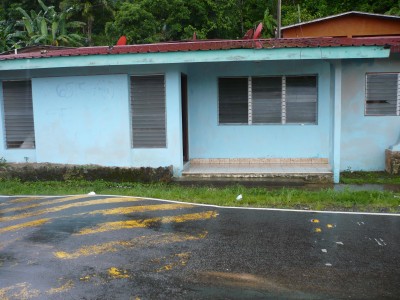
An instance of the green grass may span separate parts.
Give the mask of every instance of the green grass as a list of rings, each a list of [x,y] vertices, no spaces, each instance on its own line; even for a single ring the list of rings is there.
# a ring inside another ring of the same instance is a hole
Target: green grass
[[[392,175],[382,171],[373,172],[357,171],[347,171],[341,173],[341,182],[347,184],[400,184],[400,175]]]
[[[400,212],[400,194],[386,191],[352,191],[348,189],[339,192],[331,189],[324,189],[315,191],[287,188],[276,189],[260,188],[251,188],[238,185],[226,187],[184,187],[177,184],[160,184],[118,183],[99,181],[90,182],[84,181],[73,181],[57,182],[53,181],[41,182],[22,182],[18,180],[0,180],[0,194],[5,195],[54,195],[85,194],[94,190],[97,194],[124,195],[157,198],[190,202],[212,204],[224,206],[234,206],[288,208],[320,210],[372,211],[395,212]],[[238,194],[243,194],[243,199],[237,202],[236,198]]]

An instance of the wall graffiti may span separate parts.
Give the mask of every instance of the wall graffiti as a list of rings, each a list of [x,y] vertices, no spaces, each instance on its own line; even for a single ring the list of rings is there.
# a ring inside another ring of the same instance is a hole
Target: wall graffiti
[[[92,82],[74,81],[70,81],[56,85],[56,91],[57,95],[61,98],[73,98],[79,95],[85,95],[97,97],[100,97],[104,99],[113,99],[115,90],[114,86],[114,82],[109,80],[99,80]]]

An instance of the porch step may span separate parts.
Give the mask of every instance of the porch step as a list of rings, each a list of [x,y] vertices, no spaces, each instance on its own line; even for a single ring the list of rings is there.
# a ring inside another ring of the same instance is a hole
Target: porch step
[[[333,183],[333,173],[331,167],[326,159],[291,159],[273,159],[273,162],[268,162],[268,159],[223,159],[201,160],[197,159],[191,161],[186,165],[182,174],[182,180],[202,180],[211,179],[254,180],[267,180],[273,182],[286,182],[309,183]]]

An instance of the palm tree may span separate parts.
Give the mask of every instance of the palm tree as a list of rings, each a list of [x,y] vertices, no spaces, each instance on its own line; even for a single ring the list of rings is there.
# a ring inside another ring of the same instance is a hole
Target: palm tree
[[[25,45],[52,45],[57,46],[61,45],[68,46],[82,46],[83,38],[81,35],[70,31],[83,27],[86,23],[75,21],[69,21],[68,18],[70,11],[71,13],[72,8],[65,9],[58,13],[53,6],[46,6],[42,0],[38,0],[42,10],[37,13],[32,10],[30,16],[23,8],[17,8],[18,10],[23,16],[22,20],[18,21],[17,25],[23,27],[22,35],[25,37]]]

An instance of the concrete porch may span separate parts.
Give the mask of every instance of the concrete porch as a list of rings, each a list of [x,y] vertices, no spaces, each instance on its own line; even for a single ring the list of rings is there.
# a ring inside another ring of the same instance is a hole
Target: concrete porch
[[[192,180],[196,179],[200,180],[215,179],[250,180],[260,180],[278,182],[316,183],[333,183],[333,175],[332,168],[326,158],[270,158],[256,159],[236,158],[234,159],[193,159],[185,165],[182,175],[182,180]]]

